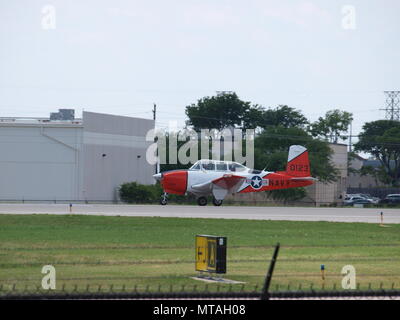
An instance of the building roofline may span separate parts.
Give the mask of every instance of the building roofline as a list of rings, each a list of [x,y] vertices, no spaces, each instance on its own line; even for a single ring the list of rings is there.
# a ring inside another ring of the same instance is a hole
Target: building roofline
[[[365,161],[369,159],[366,159],[357,154],[354,154],[354,157],[362,161]]]
[[[347,148],[348,144],[342,143],[336,143],[328,142],[329,145],[335,145],[346,146]]]
[[[148,121],[153,124],[156,120],[143,118],[111,114],[95,112],[87,111],[83,111],[82,118],[77,118],[69,120],[51,120],[50,118],[40,117],[0,117],[0,127],[44,127],[42,126],[49,127],[84,127],[84,115],[86,114],[101,115],[109,117],[131,119],[143,121]]]
[[[137,117],[128,116],[124,115],[120,115],[114,114],[104,113],[88,111],[83,111],[82,114],[82,118],[84,118],[84,113],[88,113],[101,115],[113,117],[117,117],[130,119],[134,119],[150,121],[155,121],[154,119],[150,119]]]
[[[83,124],[80,120],[80,122],[74,121],[70,122],[66,121],[62,121],[56,122],[58,121],[38,122],[4,122],[0,121],[0,127],[53,127],[62,128],[60,127],[69,128],[83,128]]]

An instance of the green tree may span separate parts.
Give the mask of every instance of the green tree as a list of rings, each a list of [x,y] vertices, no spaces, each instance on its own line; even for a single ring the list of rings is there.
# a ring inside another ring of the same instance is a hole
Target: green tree
[[[364,124],[363,130],[359,135],[359,140],[355,145],[355,150],[372,154],[375,158],[379,160],[383,169],[386,173],[391,185],[394,186],[398,186],[400,177],[400,122],[392,120],[378,120]],[[380,180],[385,183],[385,175],[380,174]]]
[[[186,107],[185,112],[188,118],[185,125],[192,126],[197,132],[201,129],[216,129],[221,130],[225,128],[232,127],[248,129],[266,128],[272,126],[280,126],[288,128],[293,127],[297,127],[304,128],[308,122],[305,116],[300,111],[285,105],[281,105],[273,109],[266,109],[258,105],[253,105],[249,102],[242,101],[235,93],[225,93],[215,96],[201,98],[197,103]]]
[[[391,183],[391,179],[390,178],[387,174],[383,167],[375,167],[371,166],[367,165],[369,166],[364,166],[360,168],[359,173],[361,176],[365,176],[369,175],[370,176],[374,179],[376,187],[377,185],[378,187],[378,181],[379,181],[385,184],[389,184]]]
[[[197,132],[201,129],[216,129],[220,130],[231,127],[246,129],[258,129],[255,141],[255,168],[260,169],[266,168],[271,171],[278,171],[285,170],[289,147],[294,144],[301,144],[309,149],[312,175],[323,181],[328,182],[336,180],[338,172],[330,162],[331,150],[327,142],[315,139],[305,130],[309,123],[306,117],[298,110],[286,105],[280,105],[275,108],[266,109],[258,105],[252,105],[239,99],[235,93],[225,93],[215,96],[201,98],[197,103],[186,107],[187,126],[192,126]],[[272,191],[271,194],[279,199],[294,200],[305,195],[305,189],[294,191]],[[332,115],[328,112],[329,130],[335,133],[343,128],[333,123],[337,120],[335,111]],[[340,114],[341,119],[349,113]]]
[[[263,120],[264,108],[258,105],[255,105],[247,109],[243,115],[243,129],[253,129],[262,128],[263,126]]]
[[[255,167],[258,169],[265,169],[271,171],[285,171],[286,167],[289,147],[297,144],[305,146],[309,150],[309,155],[311,171],[311,175],[324,182],[331,182],[336,180],[339,172],[330,161],[332,151],[326,141],[322,141],[315,139],[307,132],[303,129],[294,127],[286,128],[279,126],[277,127],[267,127],[255,140]],[[266,192],[274,199],[286,202],[299,200],[305,197],[307,193],[305,188],[295,188],[293,189],[274,190]]]
[[[356,153],[354,152],[348,152],[347,157],[348,155],[347,164],[347,169],[348,175],[353,174],[359,174],[360,172],[356,169],[352,167],[352,162],[356,157]]]
[[[269,127],[264,130],[261,134],[256,137],[255,142],[255,168],[260,169],[266,168],[271,171],[282,171],[286,169],[289,146],[298,144],[302,145],[308,149],[312,176],[313,176],[324,182],[331,182],[336,180],[339,171],[334,167],[330,160],[332,152],[327,142],[315,139],[307,132],[303,129],[299,128]]]
[[[198,131],[201,129],[216,129],[221,130],[230,127],[242,127],[242,123],[245,119],[245,115],[251,113],[252,108],[249,102],[242,101],[237,95],[236,93],[223,93],[215,96],[202,98],[196,103],[186,107],[185,112],[188,118],[186,125],[192,126],[194,130]]]
[[[300,111],[286,105],[280,105],[274,109],[268,109],[263,111],[262,118],[258,123],[259,127],[265,128],[271,126],[281,126],[287,128],[295,127],[300,128],[304,128],[308,124],[308,120]]]
[[[319,117],[318,121],[313,122],[309,127],[310,133],[315,137],[322,137],[333,143],[338,143],[338,139],[347,140],[347,135],[343,134],[348,132],[348,128],[352,120],[353,120],[352,113],[335,109],[327,112],[324,117]]]

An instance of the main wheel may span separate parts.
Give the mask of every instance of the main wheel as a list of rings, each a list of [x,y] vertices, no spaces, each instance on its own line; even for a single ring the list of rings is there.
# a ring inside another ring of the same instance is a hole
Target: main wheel
[[[214,198],[213,197],[213,202],[214,206],[221,206],[223,202],[223,200],[218,200]]]
[[[162,205],[166,205],[168,201],[167,197],[165,194],[161,196],[160,203]]]
[[[206,206],[207,204],[207,198],[205,197],[199,197],[197,200],[199,206]]]

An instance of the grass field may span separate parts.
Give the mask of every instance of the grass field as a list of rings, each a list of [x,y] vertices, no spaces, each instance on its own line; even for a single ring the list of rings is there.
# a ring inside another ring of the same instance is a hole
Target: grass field
[[[192,290],[195,285],[199,291],[206,284],[189,278],[196,275],[194,268],[194,242],[196,234],[210,234],[228,237],[228,257],[226,278],[245,282],[244,287],[235,284],[232,289],[249,291],[261,289],[275,243],[280,242],[281,248],[271,286],[272,290],[321,289],[322,285],[320,265],[324,264],[326,268],[325,289],[341,288],[341,270],[344,265],[353,265],[356,269],[357,284],[362,289],[373,288],[400,289],[400,224],[381,227],[376,224],[354,223],[267,221],[172,218],[153,218],[64,215],[0,215],[0,292],[6,292],[15,286],[15,290],[32,290],[41,285],[42,276],[41,270],[44,265],[54,265],[57,275],[57,289],[74,290],[93,290],[109,291],[112,284],[114,291],[124,290],[171,290]],[[217,290],[216,284],[207,284],[209,290]],[[218,290],[228,290],[227,286],[221,285]]]

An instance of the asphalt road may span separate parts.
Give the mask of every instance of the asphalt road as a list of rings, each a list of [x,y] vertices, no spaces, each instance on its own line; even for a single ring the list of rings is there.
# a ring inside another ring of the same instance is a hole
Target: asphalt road
[[[116,205],[106,204],[73,204],[72,209],[73,214],[119,216],[170,217],[195,218],[213,218],[236,219],[265,220],[319,221],[380,223],[380,212],[383,212],[384,224],[396,223],[400,223],[400,209],[343,208],[317,208],[295,207],[257,207],[235,206],[223,206],[219,207],[209,206],[203,207],[197,206],[175,205],[126,205],[120,204]],[[0,203],[0,214],[69,214],[69,204],[16,204]]]

